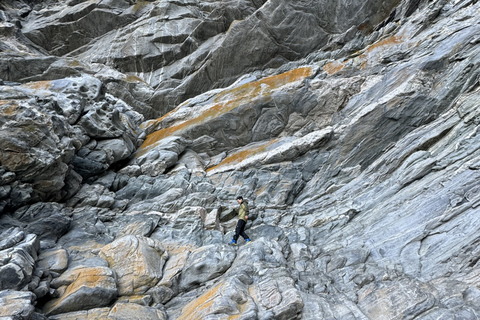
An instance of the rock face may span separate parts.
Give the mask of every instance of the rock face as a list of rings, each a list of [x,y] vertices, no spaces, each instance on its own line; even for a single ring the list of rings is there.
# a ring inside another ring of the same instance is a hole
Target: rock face
[[[168,259],[168,254],[164,255],[165,251],[160,244],[149,238],[140,238],[133,236],[127,236],[117,240],[106,246],[100,252],[100,256],[104,258],[109,264],[110,268],[116,272],[120,296],[145,293],[149,288],[154,286],[162,277],[164,261]]]
[[[79,310],[107,306],[117,295],[117,290],[114,272],[108,268],[102,267],[80,267],[64,273],[52,283],[53,287],[60,291],[64,291],[60,297],[52,300],[45,304],[43,311],[48,315],[53,314],[66,313]]]
[[[313,319],[480,319],[479,211],[480,163],[478,138],[480,58],[480,2],[472,0],[307,1],[263,0],[225,1],[105,1],[7,0],[0,2],[0,319]],[[238,194],[248,200],[250,209],[246,232],[253,242],[229,247],[237,220],[234,210]]]
[[[102,93],[102,81],[86,75],[78,78],[67,78],[49,81],[38,81],[16,86],[2,86],[0,93],[1,98],[0,107],[2,112],[0,145],[1,149],[0,158],[2,165],[2,194],[0,202],[2,209],[10,210],[35,201],[60,201],[70,197],[77,192],[83,179],[103,172],[113,164],[130,156],[136,149],[137,139],[141,131],[138,127],[141,116],[121,101]]]

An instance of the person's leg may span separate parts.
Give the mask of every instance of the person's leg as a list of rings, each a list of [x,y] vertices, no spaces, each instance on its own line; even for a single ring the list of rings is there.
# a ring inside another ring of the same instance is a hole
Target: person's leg
[[[244,230],[246,226],[246,222],[244,220],[240,220],[239,223],[240,224],[241,224],[239,235],[241,235],[245,240],[249,239],[249,237],[245,232]]]
[[[233,238],[236,242],[243,231],[244,225],[244,221],[242,220],[238,220],[235,231]],[[243,221],[243,225],[242,223]]]
[[[240,234],[245,240],[249,239],[249,236],[244,232],[244,228],[243,228]]]

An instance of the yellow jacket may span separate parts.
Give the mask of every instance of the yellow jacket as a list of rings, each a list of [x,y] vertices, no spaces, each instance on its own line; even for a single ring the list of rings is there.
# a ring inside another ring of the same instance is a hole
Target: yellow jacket
[[[247,217],[249,213],[248,202],[248,201],[244,199],[237,210],[238,214],[238,219],[246,221],[247,220],[245,217],[246,215]]]

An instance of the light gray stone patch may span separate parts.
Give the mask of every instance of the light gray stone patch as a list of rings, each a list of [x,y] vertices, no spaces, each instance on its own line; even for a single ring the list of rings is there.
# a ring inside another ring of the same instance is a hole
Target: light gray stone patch
[[[37,258],[37,254],[39,247],[39,241],[37,236],[33,234],[29,234],[24,238],[10,247],[1,251],[0,252],[0,257],[2,257],[0,267],[0,290],[21,290],[32,281],[34,274],[35,262]]]
[[[55,250],[42,251],[38,257],[37,266],[42,269],[46,270],[50,270],[56,272],[61,273],[67,269],[68,265],[68,252],[64,249],[53,249]]]
[[[192,252],[188,259],[184,268],[182,271],[179,284],[179,288],[182,289],[192,288],[202,284],[223,274],[231,265],[236,256],[235,251],[226,245],[218,247],[217,245],[210,245],[198,249]]]
[[[0,305],[0,314],[7,319],[30,319],[34,313],[35,309],[34,305],[35,297],[33,293],[26,291],[2,290],[0,292],[0,301],[3,301]]]

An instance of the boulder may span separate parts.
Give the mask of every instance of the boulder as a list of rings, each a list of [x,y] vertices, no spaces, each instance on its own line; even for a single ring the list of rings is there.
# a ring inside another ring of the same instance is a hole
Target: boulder
[[[401,315],[403,316],[414,317],[432,308],[435,303],[435,298],[429,291],[428,287],[424,287],[412,284],[409,280],[397,281],[397,286],[394,288],[385,283],[378,287],[374,286],[368,288],[369,293],[362,291],[359,298],[359,306],[365,314],[370,318],[374,318],[379,319],[385,317],[393,318]],[[395,301],[395,307],[393,307],[391,301]],[[375,303],[369,299],[375,299]]]
[[[63,292],[60,297],[49,301],[44,305],[43,310],[46,314],[51,315],[108,306],[112,300],[117,297],[118,292],[115,273],[110,269],[106,267],[84,267],[80,266],[73,269],[69,269],[51,283],[52,287],[59,289]]]
[[[226,271],[231,265],[236,256],[235,251],[227,245],[217,246],[219,245],[209,245],[197,249],[190,254],[181,274],[179,284],[179,289],[182,291],[188,291],[197,286],[202,285],[207,282],[207,281],[218,277]]]
[[[116,320],[136,318],[158,320],[166,320],[167,318],[164,312],[156,308],[141,305],[133,303],[124,303],[120,302],[109,308],[96,308],[85,311],[73,312],[50,316],[49,319],[56,320],[88,320],[101,319]]]
[[[39,247],[39,240],[37,236],[33,234],[28,234],[25,238],[15,244],[7,249],[0,251],[0,290],[5,290],[9,289],[14,290],[21,290],[32,280]],[[6,232],[1,234],[6,234]]]
[[[42,251],[39,256],[37,263],[37,267],[44,270],[48,270],[59,273],[63,273],[67,269],[68,265],[68,252],[64,249],[55,249],[51,250]]]
[[[87,75],[83,75],[77,78],[67,78],[48,81],[39,81],[13,87],[2,86],[0,90],[0,108],[5,116],[0,123],[0,131],[4,131],[4,141],[0,141],[0,158],[5,178],[14,174],[17,181],[10,181],[8,190],[3,191],[0,199],[6,208],[14,209],[36,200],[58,200],[68,198],[79,189],[78,172],[85,178],[105,171],[112,164],[126,158],[135,150],[136,146],[132,141],[141,133],[136,123],[140,116],[123,103],[118,103],[113,99],[106,101],[101,82],[97,79]],[[104,139],[111,138],[97,143],[92,138]]]
[[[178,280],[187,261],[188,257],[193,249],[191,248],[178,245],[176,246],[170,245],[168,251],[170,256],[164,267],[164,273],[162,278],[158,284],[159,286],[174,287],[178,284]]]
[[[39,202],[30,206],[26,206],[16,210],[12,216],[25,225],[27,231],[38,235],[39,239],[44,240],[50,239],[55,241],[62,236],[69,230],[71,223],[71,210],[65,207],[61,204],[51,202],[47,203]]]
[[[14,246],[24,239],[25,237],[25,232],[21,229],[18,227],[11,227],[3,231],[2,229],[2,233],[0,235],[1,240],[0,241],[0,250],[2,250],[10,248]]]
[[[163,273],[163,266],[168,258],[168,254],[159,242],[152,239],[139,236],[129,235],[118,239],[103,248],[99,253],[108,263],[110,267],[117,274],[119,295],[132,295],[145,293],[151,287],[155,286],[162,277]]]
[[[257,318],[257,309],[253,300],[249,294],[248,287],[237,278],[233,278],[225,282],[221,282],[211,287],[198,297],[187,304],[176,317],[176,319],[204,319],[215,315],[222,315],[225,317],[239,317]]]
[[[31,317],[34,313],[35,309],[34,305],[35,297],[33,293],[26,291],[0,290],[0,301],[2,302],[0,305],[0,314],[2,318],[9,319],[19,319],[24,320],[31,319]]]

